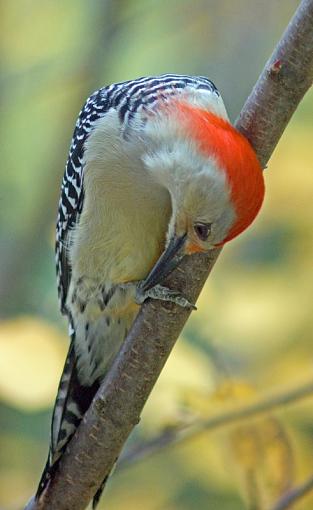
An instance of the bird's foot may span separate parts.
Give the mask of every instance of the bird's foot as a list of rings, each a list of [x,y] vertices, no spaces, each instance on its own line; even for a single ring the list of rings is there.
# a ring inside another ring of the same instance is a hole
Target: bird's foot
[[[150,289],[143,289],[140,282],[136,290],[135,300],[137,304],[141,304],[148,298],[172,302],[184,308],[187,308],[195,310],[198,308],[179,292],[158,284]]]

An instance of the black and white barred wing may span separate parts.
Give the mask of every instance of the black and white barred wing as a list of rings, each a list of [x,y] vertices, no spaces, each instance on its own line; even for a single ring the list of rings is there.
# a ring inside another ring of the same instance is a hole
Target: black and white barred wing
[[[79,220],[79,216],[82,210],[84,197],[83,186],[83,165],[84,145],[96,121],[108,111],[109,105],[107,89],[103,88],[93,94],[89,97],[79,115],[74,132],[64,175],[62,182],[61,189],[56,230],[56,266],[58,286],[58,292],[62,314],[66,312],[65,304],[71,277],[71,269],[68,257],[68,252],[67,245],[70,231],[73,229]]]

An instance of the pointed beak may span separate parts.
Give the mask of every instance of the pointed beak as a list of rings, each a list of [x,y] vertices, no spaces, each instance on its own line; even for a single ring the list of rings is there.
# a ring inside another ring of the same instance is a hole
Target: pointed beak
[[[166,249],[160,257],[155,265],[150,272],[147,277],[144,281],[142,285],[142,290],[148,290],[158,284],[168,276],[178,265],[184,256],[185,254],[184,250],[187,234],[183,234],[185,235],[179,237],[173,236],[170,241]]]

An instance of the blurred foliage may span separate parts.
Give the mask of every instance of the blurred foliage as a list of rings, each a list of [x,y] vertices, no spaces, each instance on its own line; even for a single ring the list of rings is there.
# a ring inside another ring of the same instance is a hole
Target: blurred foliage
[[[145,75],[172,72],[208,75],[221,90],[230,114],[234,119],[295,8],[295,0],[194,0],[111,0],[74,1],[4,0],[2,7],[1,139],[2,143],[0,239],[1,245],[0,276],[0,296],[2,320],[0,333],[0,506],[9,510],[20,508],[35,490],[47,451],[51,410],[67,346],[66,326],[58,311],[54,277],[54,223],[60,183],[72,130],[82,102],[95,88],[111,82]],[[227,246],[198,302],[198,312],[193,315],[166,366],[144,411],[142,423],[133,434],[130,443],[157,433],[167,424],[186,419],[186,415],[208,416],[219,409],[251,399],[264,390],[298,383],[312,376],[312,268],[313,246],[312,169],[313,97],[311,92],[303,101],[283,137],[266,171],[267,195],[263,211],[251,229]],[[101,508],[163,510],[216,509],[233,510],[262,508],[292,484],[304,479],[311,473],[313,462],[312,406],[308,400],[268,416],[205,434],[137,464],[113,477]],[[299,510],[309,510],[313,504],[313,496],[296,504]]]

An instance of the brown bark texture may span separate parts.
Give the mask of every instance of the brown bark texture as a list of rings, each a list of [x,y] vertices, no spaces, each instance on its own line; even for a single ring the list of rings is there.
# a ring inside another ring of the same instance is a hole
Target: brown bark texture
[[[122,348],[64,455],[57,472],[39,503],[29,501],[26,510],[84,510],[104,478],[111,470],[134,426],[139,422],[142,409],[188,317],[190,312],[170,303],[148,301],[143,306]],[[250,141],[256,151],[261,164],[265,166],[297,106],[312,83],[313,73],[313,0],[302,0],[297,10],[245,104],[235,125]],[[182,292],[192,301],[196,300],[221,250],[217,249],[205,254],[198,254],[186,257],[181,265],[167,280],[166,285]]]

